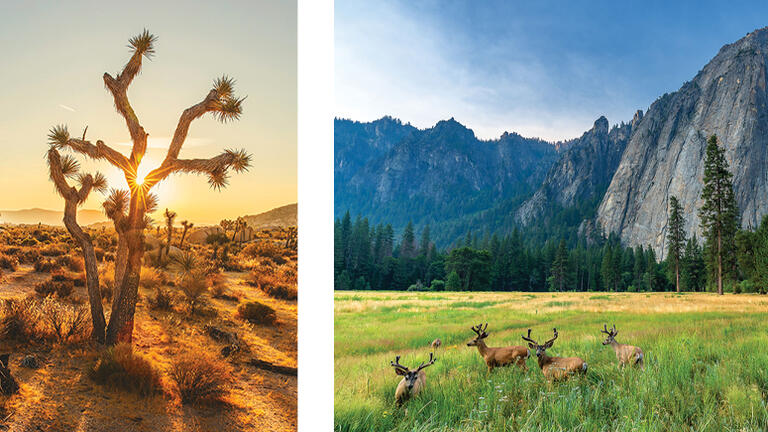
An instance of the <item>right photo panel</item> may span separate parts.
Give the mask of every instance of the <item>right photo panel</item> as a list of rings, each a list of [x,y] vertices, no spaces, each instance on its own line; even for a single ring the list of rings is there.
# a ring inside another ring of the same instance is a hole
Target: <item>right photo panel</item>
[[[659,4],[651,8],[637,3],[441,2],[384,1],[373,4],[341,0],[335,2],[334,209],[334,422],[336,431],[768,431],[768,26],[767,4]]]

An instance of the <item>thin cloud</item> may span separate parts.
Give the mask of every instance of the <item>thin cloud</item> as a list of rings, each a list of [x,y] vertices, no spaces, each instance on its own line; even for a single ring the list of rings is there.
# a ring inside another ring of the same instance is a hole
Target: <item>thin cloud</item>
[[[63,109],[71,112],[75,112],[76,110],[73,108],[63,104],[59,104],[58,106]]]

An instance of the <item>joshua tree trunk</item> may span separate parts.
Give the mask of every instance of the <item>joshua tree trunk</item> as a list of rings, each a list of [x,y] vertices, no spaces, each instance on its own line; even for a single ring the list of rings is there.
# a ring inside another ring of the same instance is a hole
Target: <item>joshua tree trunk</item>
[[[142,126],[128,99],[127,89],[141,69],[143,56],[149,58],[154,52],[156,37],[146,31],[130,39],[129,46],[133,51],[131,58],[116,78],[105,72],[103,79],[105,86],[112,96],[116,110],[124,118],[133,144],[130,156],[126,156],[99,140],[94,144],[87,140],[71,138],[65,126],[56,126],[49,135],[51,144],[57,148],[65,147],[94,159],[105,160],[122,171],[129,186],[130,191],[115,191],[104,205],[106,212],[113,221],[119,237],[118,250],[115,265],[115,290],[112,311],[106,333],[106,343],[111,344],[119,342],[131,342],[135,309],[144,249],[144,231],[149,223],[145,214],[153,212],[157,204],[156,197],[150,193],[153,186],[173,173],[206,174],[211,188],[220,189],[227,185],[230,169],[241,173],[249,168],[251,156],[243,150],[229,150],[209,159],[179,159],[179,155],[193,121],[209,113],[224,123],[240,118],[244,98],[234,97],[234,81],[226,76],[215,80],[212,88],[202,101],[184,110],[181,115],[164,160],[142,180],[138,179],[137,170],[146,152],[148,135]]]
[[[98,267],[92,240],[88,234],[84,232],[77,222],[77,207],[84,202],[92,189],[103,190],[106,186],[105,178],[98,173],[95,178],[91,175],[79,176],[81,186],[79,190],[68,185],[66,181],[66,176],[75,176],[77,169],[77,163],[71,158],[67,157],[63,162],[56,148],[52,145],[48,154],[48,162],[50,170],[50,175],[59,193],[65,200],[65,208],[63,220],[66,228],[70,234],[79,244],[83,252],[86,280],[86,285],[90,306],[92,322],[92,339],[103,344],[105,340],[105,322],[99,285]]]

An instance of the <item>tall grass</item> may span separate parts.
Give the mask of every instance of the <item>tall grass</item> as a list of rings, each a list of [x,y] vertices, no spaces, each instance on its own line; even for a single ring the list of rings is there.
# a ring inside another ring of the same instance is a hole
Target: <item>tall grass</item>
[[[450,309],[448,302],[444,309],[421,311],[373,308],[358,312],[344,308],[337,309],[335,320],[335,430],[340,431],[442,431],[455,430],[478,431],[671,431],[768,430],[768,311],[730,312],[631,313],[618,311],[584,312],[575,305],[565,305],[571,309],[554,311],[510,310],[505,303],[495,307]],[[465,345],[473,335],[468,327],[486,319],[489,323],[489,346],[522,345],[521,334],[530,326],[535,338],[546,339],[556,325],[560,336],[548,353],[559,356],[581,356],[589,365],[588,375],[557,383],[546,382],[534,358],[528,359],[528,372],[515,368],[498,368],[489,374],[476,349]],[[437,362],[427,370],[427,386],[421,395],[398,409],[393,401],[398,380],[388,363],[400,354],[402,364],[417,364],[428,357],[428,343],[436,337],[443,339],[444,347],[437,350]],[[640,346],[646,354],[645,369],[619,368],[612,349],[601,344],[603,337],[599,331],[604,323],[617,323],[619,342]],[[631,298],[613,298],[612,306],[632,308]],[[483,294],[474,293],[473,301],[484,302]]]

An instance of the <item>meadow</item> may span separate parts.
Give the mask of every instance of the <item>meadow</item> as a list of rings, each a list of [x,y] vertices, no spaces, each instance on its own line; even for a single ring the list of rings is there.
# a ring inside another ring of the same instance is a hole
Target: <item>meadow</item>
[[[718,295],[704,293],[464,293],[358,292],[335,292],[335,431],[504,431],[509,430],[532,431],[768,431],[768,297],[759,295]],[[547,354],[557,356],[579,356],[589,364],[587,375],[552,383],[545,380],[534,356],[527,360],[528,371],[513,367],[497,368],[490,374],[476,348],[465,344],[475,336],[469,327],[488,321],[488,346],[524,345],[521,336],[529,327],[540,344],[551,337],[553,326],[561,334]],[[400,363],[413,368],[429,357],[431,341],[439,337],[444,345],[434,351],[438,361],[426,370],[427,382],[424,392],[398,409],[393,398],[399,380],[389,363],[401,354]],[[639,346],[645,351],[645,368],[620,368],[610,346],[603,346],[602,324],[617,325],[619,342]]]

